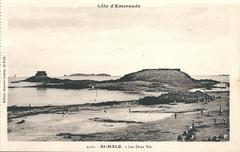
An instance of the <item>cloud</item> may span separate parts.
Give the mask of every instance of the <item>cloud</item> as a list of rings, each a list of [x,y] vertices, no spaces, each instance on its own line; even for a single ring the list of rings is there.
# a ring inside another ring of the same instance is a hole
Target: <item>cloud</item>
[[[13,7],[9,9],[9,70],[10,74],[19,73],[23,75],[27,75],[39,69],[47,69],[50,73],[57,74],[73,73],[76,71],[90,73],[101,73],[102,71],[113,74],[123,74],[143,68],[148,68],[175,67],[184,69],[193,74],[225,73],[228,68],[222,68],[223,64],[229,67],[228,57],[233,48],[230,43],[234,40],[230,34],[230,27],[229,10],[221,7],[206,7],[189,7],[143,8],[139,10],[131,10],[133,9],[121,10],[99,9],[92,7]],[[209,68],[203,68],[206,63]]]

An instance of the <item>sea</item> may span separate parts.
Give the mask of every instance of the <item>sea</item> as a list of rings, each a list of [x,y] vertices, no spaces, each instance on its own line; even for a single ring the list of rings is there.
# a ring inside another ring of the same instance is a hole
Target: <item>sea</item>
[[[8,106],[14,106],[12,105],[23,106],[29,106],[27,105],[36,106],[59,105],[79,104],[90,103],[96,103],[110,101],[119,101],[136,100],[142,98],[146,96],[158,96],[167,92],[145,92],[121,91],[93,89],[82,89],[78,90],[68,89],[41,88],[25,87],[23,86],[32,86],[40,83],[27,82],[13,83],[10,82],[21,80],[23,80],[27,77],[8,77]],[[99,81],[108,80],[114,80],[120,78],[120,76],[67,76],[63,77],[57,77],[62,79],[83,80],[95,80]],[[225,83],[229,83],[229,75],[207,75],[202,76],[198,75],[199,76],[192,76],[193,78],[198,79],[211,79],[216,80],[222,82],[220,86],[226,86]],[[220,91],[224,91],[224,88],[220,88]]]

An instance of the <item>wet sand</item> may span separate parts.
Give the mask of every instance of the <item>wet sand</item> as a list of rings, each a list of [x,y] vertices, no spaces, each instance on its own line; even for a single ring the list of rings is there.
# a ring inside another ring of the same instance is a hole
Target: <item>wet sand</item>
[[[53,107],[37,107],[25,108],[25,112],[22,107],[17,110],[8,112],[9,119],[8,126],[8,140],[13,141],[176,141],[178,135],[183,133],[191,124],[194,119],[196,130],[196,141],[206,141],[208,137],[217,136],[221,134],[229,134],[229,92],[219,92],[215,93],[208,93],[211,95],[220,96],[222,97],[206,104],[201,102],[187,104],[183,103],[154,105],[150,106],[137,105],[132,102],[121,102],[117,104],[77,105],[67,105],[67,111],[63,114],[64,107],[59,106]],[[219,107],[222,107],[224,111],[222,115],[218,114]],[[200,109],[203,109],[203,114],[200,113]],[[177,114],[177,118],[173,117],[176,112]],[[216,118],[216,124],[214,121]]]

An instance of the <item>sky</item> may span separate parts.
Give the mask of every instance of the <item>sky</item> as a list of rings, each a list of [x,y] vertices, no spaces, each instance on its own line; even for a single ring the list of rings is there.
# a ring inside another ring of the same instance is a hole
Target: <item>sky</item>
[[[220,6],[209,5],[187,6],[155,6],[153,7],[141,5],[140,9],[111,9],[97,8],[96,5],[85,6],[80,3],[77,5],[48,5],[47,1],[43,3],[36,1],[39,3],[11,3],[8,12],[8,37],[9,41],[8,52],[8,69],[9,75],[26,76],[34,75],[37,70],[45,70],[50,75],[60,76],[64,74],[81,73],[107,73],[113,75],[122,75],[143,69],[156,68],[179,68],[183,71],[191,75],[229,74],[231,54],[234,50],[233,44],[234,38],[231,33],[231,12],[229,8]]]

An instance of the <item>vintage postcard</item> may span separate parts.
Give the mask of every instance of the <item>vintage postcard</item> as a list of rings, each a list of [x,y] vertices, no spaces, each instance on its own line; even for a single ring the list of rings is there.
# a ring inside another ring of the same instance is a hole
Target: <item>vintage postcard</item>
[[[1,88],[1,139],[0,150],[7,151],[173,151],[181,150],[186,151],[236,151],[240,150],[237,145],[240,141],[240,105],[239,97],[240,21],[240,8],[238,3],[162,3],[154,1],[114,1],[44,0],[1,1]]]

